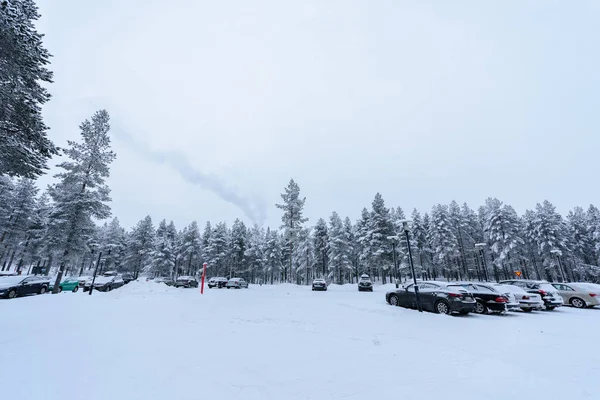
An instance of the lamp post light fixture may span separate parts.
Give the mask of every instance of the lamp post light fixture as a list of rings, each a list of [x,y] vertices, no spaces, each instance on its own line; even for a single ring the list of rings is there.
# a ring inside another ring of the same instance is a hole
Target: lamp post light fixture
[[[487,269],[487,265],[485,257],[484,250],[483,250],[486,245],[485,243],[476,243],[475,245],[479,250],[480,255],[482,262],[483,269],[485,281],[489,281],[488,273]]]
[[[408,223],[412,221],[406,220],[401,220],[402,224],[406,237],[407,246],[409,255],[409,260],[415,289],[415,293],[418,311],[421,312],[423,311],[420,299],[420,295],[414,266],[413,261],[409,234],[410,230],[408,224]]]
[[[387,239],[392,241],[393,255],[394,270],[395,280],[395,284],[396,288],[399,288],[399,282],[398,267],[396,249],[396,243],[399,239],[398,236],[388,236]]]
[[[550,251],[556,258],[558,262],[558,269],[559,269],[562,280],[562,282],[566,282],[565,275],[560,257],[562,253],[561,251],[557,249],[554,249]]]

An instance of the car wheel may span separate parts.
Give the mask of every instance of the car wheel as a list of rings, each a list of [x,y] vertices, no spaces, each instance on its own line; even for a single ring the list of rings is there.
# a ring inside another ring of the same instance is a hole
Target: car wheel
[[[570,300],[570,303],[573,307],[578,308],[584,308],[586,307],[586,303],[582,299],[578,298],[575,297]]]
[[[79,287],[77,286],[75,286],[72,291],[74,293],[76,293],[79,289]]]
[[[557,307],[553,306],[546,306],[546,310],[551,311],[555,309]]]
[[[373,289],[371,287],[370,292],[373,292]]]
[[[397,295],[391,295],[388,301],[390,305],[395,306],[399,306],[399,299]]]
[[[451,312],[450,306],[447,302],[443,300],[440,300],[435,303],[435,312],[441,314],[445,314],[449,315]]]
[[[58,293],[60,293],[64,290],[62,289],[64,288],[60,287],[59,286]]]
[[[110,287],[109,285],[106,289],[107,292],[110,292],[112,289],[111,285]]]
[[[41,288],[39,294],[43,294],[46,293],[47,289],[45,286]],[[59,287],[59,291],[60,293],[60,289]]]
[[[11,299],[16,298],[17,296],[17,292],[14,290],[12,290],[8,292],[8,298]]]
[[[476,304],[474,312],[478,314],[486,314],[487,312],[487,307],[481,301],[477,301]]]
[[[527,312],[528,313],[533,311],[533,308],[526,308],[521,310],[524,312]]]

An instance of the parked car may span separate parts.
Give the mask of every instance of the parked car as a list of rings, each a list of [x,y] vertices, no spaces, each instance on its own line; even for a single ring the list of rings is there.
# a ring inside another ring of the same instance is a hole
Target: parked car
[[[312,290],[315,291],[327,291],[327,284],[325,280],[326,279],[318,278],[316,279],[314,279],[312,283]]]
[[[221,288],[225,287],[228,281],[228,279],[224,277],[214,277],[209,279],[208,283],[208,287],[211,288],[218,287],[216,288]]]
[[[506,293],[510,293],[514,295],[519,304],[520,309],[525,312],[530,312],[534,310],[544,310],[544,302],[542,299],[540,294],[530,293],[519,287],[518,286],[501,284],[494,284],[494,287],[501,292]]]
[[[123,279],[125,284],[127,284],[135,279],[133,275],[134,274],[129,273],[126,273],[122,274],[122,279]]]
[[[450,287],[445,282],[429,281],[418,282],[422,309],[431,312],[446,314],[458,313],[464,315],[474,311],[477,303],[474,297],[465,289],[457,285]],[[413,283],[399,289],[386,293],[386,302],[390,305],[416,309],[417,307],[415,288]]]
[[[120,274],[116,271],[112,271],[112,270],[110,271],[104,271],[106,272],[102,273],[102,276],[116,276]]]
[[[58,288],[59,293],[63,291],[70,291],[76,293],[79,289],[79,278],[67,277],[61,283],[60,281],[59,290]],[[53,291],[55,279],[51,279],[48,287],[48,291]]]
[[[196,289],[199,285],[197,280],[194,277],[190,276],[179,276],[175,282],[174,286],[177,288],[183,287],[184,288],[190,288],[195,287]]]
[[[47,293],[50,282],[48,276],[21,275],[16,276],[6,276],[0,277],[0,297],[10,299],[21,296],[37,294],[42,294]]]
[[[596,287],[596,285],[585,283],[553,283],[552,285],[559,293],[563,299],[564,303],[569,304],[576,308],[583,308],[587,307],[591,308],[600,305],[600,288]]]
[[[242,278],[232,278],[230,279],[229,279],[226,285],[227,289],[234,288],[239,289],[243,287],[244,288],[248,288],[248,283]]]
[[[90,276],[79,276],[78,279],[79,287],[82,288],[84,287],[86,282],[89,280],[92,281],[90,280],[94,277]]]
[[[167,285],[168,286],[174,286],[175,282],[172,279],[164,277],[158,277],[150,280],[156,283],[163,283]]]
[[[546,310],[553,310],[558,307],[562,306],[564,302],[558,291],[550,284],[546,281],[527,280],[521,279],[509,280],[501,281],[498,283],[518,286],[530,293],[535,293],[541,295]]]
[[[454,282],[447,285],[450,287],[460,286],[468,291],[474,296],[477,303],[474,312],[478,314],[486,314],[490,312],[499,313],[504,313],[511,309],[519,309],[519,305],[514,295],[502,293],[492,286],[493,285],[477,282]]]
[[[358,284],[358,291],[368,291],[373,292],[373,285],[368,274],[362,274],[360,278]]]
[[[94,283],[94,289],[99,291],[108,292],[112,290],[120,287],[124,285],[124,280],[118,275],[114,276],[96,276]],[[86,282],[83,291],[85,292],[90,291],[92,284],[92,278]]]

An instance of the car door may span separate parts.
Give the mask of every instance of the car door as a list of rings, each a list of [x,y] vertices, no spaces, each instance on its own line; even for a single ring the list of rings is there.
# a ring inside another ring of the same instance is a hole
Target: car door
[[[422,308],[426,310],[433,310],[434,299],[437,297],[437,291],[442,288],[438,286],[430,283],[420,283],[419,286],[419,291]]]
[[[411,308],[415,302],[415,295],[414,284],[410,284],[405,288],[404,289],[397,292],[399,300],[399,305],[403,307],[407,307]]]
[[[27,295],[37,293],[37,289],[35,279],[30,277],[21,282],[21,284],[19,287],[18,294],[21,295]]]
[[[552,284],[552,285],[559,293],[563,299],[564,302],[567,303],[569,302],[571,298],[575,293],[575,289],[565,284]]]

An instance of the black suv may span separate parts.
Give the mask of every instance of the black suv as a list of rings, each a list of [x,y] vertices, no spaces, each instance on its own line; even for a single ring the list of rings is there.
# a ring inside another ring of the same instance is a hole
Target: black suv
[[[327,291],[327,284],[325,280],[320,278],[316,278],[318,279],[314,279],[312,285],[312,290],[315,291]]]
[[[373,285],[368,274],[362,274],[360,278],[358,284],[358,291],[368,291],[373,292]]]
[[[198,287],[198,282],[194,277],[188,276],[179,276],[175,282],[174,286],[177,288],[183,287],[185,288]]]

